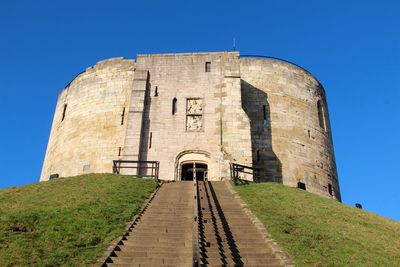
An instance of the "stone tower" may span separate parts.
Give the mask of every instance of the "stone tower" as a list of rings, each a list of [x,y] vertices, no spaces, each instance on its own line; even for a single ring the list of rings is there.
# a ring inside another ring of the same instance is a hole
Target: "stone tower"
[[[218,180],[230,178],[230,162],[258,168],[260,180],[277,182],[292,186],[303,186],[309,191],[340,200],[340,192],[335,162],[328,112],[324,88],[309,72],[298,66],[283,60],[264,57],[254,57],[240,56],[239,52],[219,52],[215,53],[190,53],[138,55],[136,61],[117,58],[102,61],[77,76],[59,95],[41,177],[42,181],[48,180],[51,174],[67,176],[89,173],[111,173],[113,160],[160,161],[160,178],[166,180],[185,180],[192,167],[204,170],[203,178]],[[126,169],[125,174],[136,174]]]

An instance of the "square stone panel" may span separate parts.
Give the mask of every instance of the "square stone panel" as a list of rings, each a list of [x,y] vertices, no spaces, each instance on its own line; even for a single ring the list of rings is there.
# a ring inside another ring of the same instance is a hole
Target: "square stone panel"
[[[202,131],[203,127],[203,125],[202,116],[198,115],[189,115],[188,117],[187,115],[186,130],[191,132],[198,131]]]
[[[203,100],[201,99],[187,99],[187,115],[202,115],[203,111],[203,107],[202,106]]]

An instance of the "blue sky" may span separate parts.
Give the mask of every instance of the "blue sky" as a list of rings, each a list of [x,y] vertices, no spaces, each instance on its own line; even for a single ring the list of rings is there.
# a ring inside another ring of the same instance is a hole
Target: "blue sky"
[[[400,173],[399,167],[400,135],[400,114],[397,103],[400,96],[400,4],[396,1],[333,1],[321,0],[305,1],[287,0],[265,1],[99,1],[27,1],[17,0],[0,2],[0,168],[0,188],[38,182],[58,93],[75,75],[102,59],[120,56],[133,59],[137,53],[219,51],[232,50],[232,39],[236,37],[237,49],[243,54],[253,54],[279,57],[293,62],[306,68],[318,78],[324,86],[327,93],[338,170],[343,202],[349,205],[360,202],[365,209],[396,220],[400,220]]]

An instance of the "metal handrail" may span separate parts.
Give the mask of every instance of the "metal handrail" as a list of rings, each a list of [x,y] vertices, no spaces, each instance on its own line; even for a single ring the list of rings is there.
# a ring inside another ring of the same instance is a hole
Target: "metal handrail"
[[[137,174],[134,176],[152,178],[158,181],[159,177],[159,161],[143,161],[121,160],[113,160],[113,173],[116,174],[120,174],[122,168],[123,169],[137,169]],[[147,170],[151,170],[151,174],[147,174]],[[145,174],[142,173],[143,170],[145,170]],[[149,163],[152,166],[148,166]]]
[[[192,255],[193,259],[192,264],[193,267],[198,267],[199,265],[199,200],[199,194],[198,183],[197,179],[193,179],[193,193],[194,197],[193,214],[193,219],[192,242],[192,249],[193,247]]]
[[[230,164],[231,168],[231,177],[233,180],[235,184],[236,184],[238,180],[247,181],[258,182],[257,172],[260,171],[260,168],[253,167],[239,164],[235,163],[232,163]],[[252,180],[250,180],[244,179],[240,177],[239,173],[248,174],[249,174],[252,176]]]

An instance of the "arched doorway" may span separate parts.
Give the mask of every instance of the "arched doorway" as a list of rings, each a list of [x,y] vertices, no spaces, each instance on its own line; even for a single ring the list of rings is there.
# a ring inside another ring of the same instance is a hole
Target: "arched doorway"
[[[195,179],[199,181],[203,181],[207,180],[208,171],[208,167],[207,164],[203,163],[195,162],[185,162],[181,164],[181,168],[180,174],[181,172],[181,177],[180,177],[182,181],[191,181]]]
[[[175,180],[178,181],[182,180],[183,181],[193,180],[195,178],[198,180],[207,180],[208,176],[208,169],[210,161],[210,155],[208,152],[199,150],[187,150],[183,151],[177,155],[175,163]]]

